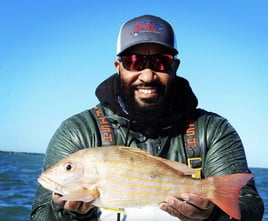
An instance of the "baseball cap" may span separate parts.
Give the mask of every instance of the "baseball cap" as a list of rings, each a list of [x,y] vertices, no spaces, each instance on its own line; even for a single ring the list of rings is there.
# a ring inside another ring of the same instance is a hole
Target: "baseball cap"
[[[118,37],[117,42],[117,56],[120,56],[130,48],[137,45],[141,44],[150,43],[154,43],[162,45],[167,48],[168,51],[175,55],[179,53],[176,48],[176,41],[173,29],[171,24],[159,17],[151,15],[144,15],[135,18],[126,22],[121,26]]]

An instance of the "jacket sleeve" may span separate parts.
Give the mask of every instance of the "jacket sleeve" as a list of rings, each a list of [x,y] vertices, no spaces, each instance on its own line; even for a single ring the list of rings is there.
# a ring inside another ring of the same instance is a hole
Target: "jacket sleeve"
[[[204,131],[205,134],[200,136],[207,148],[207,153],[203,157],[205,160],[203,166],[203,174],[205,177],[212,176],[216,176],[233,173],[251,173],[248,167],[244,148],[239,136],[235,130],[226,119],[214,114],[207,116],[204,124],[201,125],[208,129]],[[239,196],[241,215],[241,221],[261,221],[263,216],[264,208],[263,202],[256,189],[254,179],[251,179],[246,186],[241,189]],[[216,208],[213,215],[209,220],[226,221],[231,219],[227,215],[218,208]],[[198,131],[202,131],[201,127]]]
[[[68,119],[62,123],[53,136],[48,146],[45,157],[44,162],[43,168],[44,170],[48,168],[56,163],[60,160],[72,153],[87,147],[98,146],[98,137],[97,132],[96,125],[94,121],[89,112],[90,111],[85,111]],[[37,189],[35,197],[32,208],[31,217],[30,221],[54,221],[79,220],[83,221],[86,220],[90,221],[94,221],[98,220],[99,214],[99,210],[96,208],[91,209],[86,215],[82,215],[72,212],[67,211],[60,207],[54,204],[51,199],[52,195],[51,191],[46,190],[40,184]]]

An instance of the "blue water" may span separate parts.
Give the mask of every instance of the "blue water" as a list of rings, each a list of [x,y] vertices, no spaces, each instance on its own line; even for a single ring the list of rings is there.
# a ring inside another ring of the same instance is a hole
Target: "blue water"
[[[30,211],[33,199],[37,185],[37,176],[41,171],[44,155],[20,154],[14,154],[1,152],[0,155],[0,221],[25,221],[29,220]]]
[[[12,153],[0,152],[0,221],[28,221],[35,192],[37,185],[37,177],[41,171],[42,163],[44,155],[38,154]],[[263,221],[268,221],[268,169],[254,168],[250,168],[255,175],[256,182],[257,188],[259,192],[265,203],[265,213]]]

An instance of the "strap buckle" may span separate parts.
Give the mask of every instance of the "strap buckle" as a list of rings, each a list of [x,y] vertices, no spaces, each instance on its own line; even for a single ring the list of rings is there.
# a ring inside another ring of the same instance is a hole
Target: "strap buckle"
[[[197,172],[194,174],[192,174],[192,178],[197,179],[201,179],[202,162],[202,158],[201,157],[197,157],[195,158],[189,158],[187,159],[188,165],[189,167],[194,169]]]

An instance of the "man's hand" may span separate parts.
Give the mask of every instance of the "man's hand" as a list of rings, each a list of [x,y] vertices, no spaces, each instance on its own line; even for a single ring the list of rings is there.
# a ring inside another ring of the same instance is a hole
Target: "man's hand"
[[[214,208],[214,204],[212,203],[207,199],[206,198],[202,198],[194,194],[186,193],[182,195],[182,199],[174,198],[176,197],[171,197],[167,198],[166,202],[164,202],[159,205],[160,209],[161,209],[176,217],[177,217],[183,221],[201,221],[203,220],[208,219]]]
[[[62,196],[56,193],[52,193],[52,199],[54,203],[62,207],[66,210],[73,211],[71,212],[76,212],[80,214],[86,214],[90,209],[94,207],[92,204],[92,202],[88,202],[74,201],[67,201],[59,199],[62,197]]]

